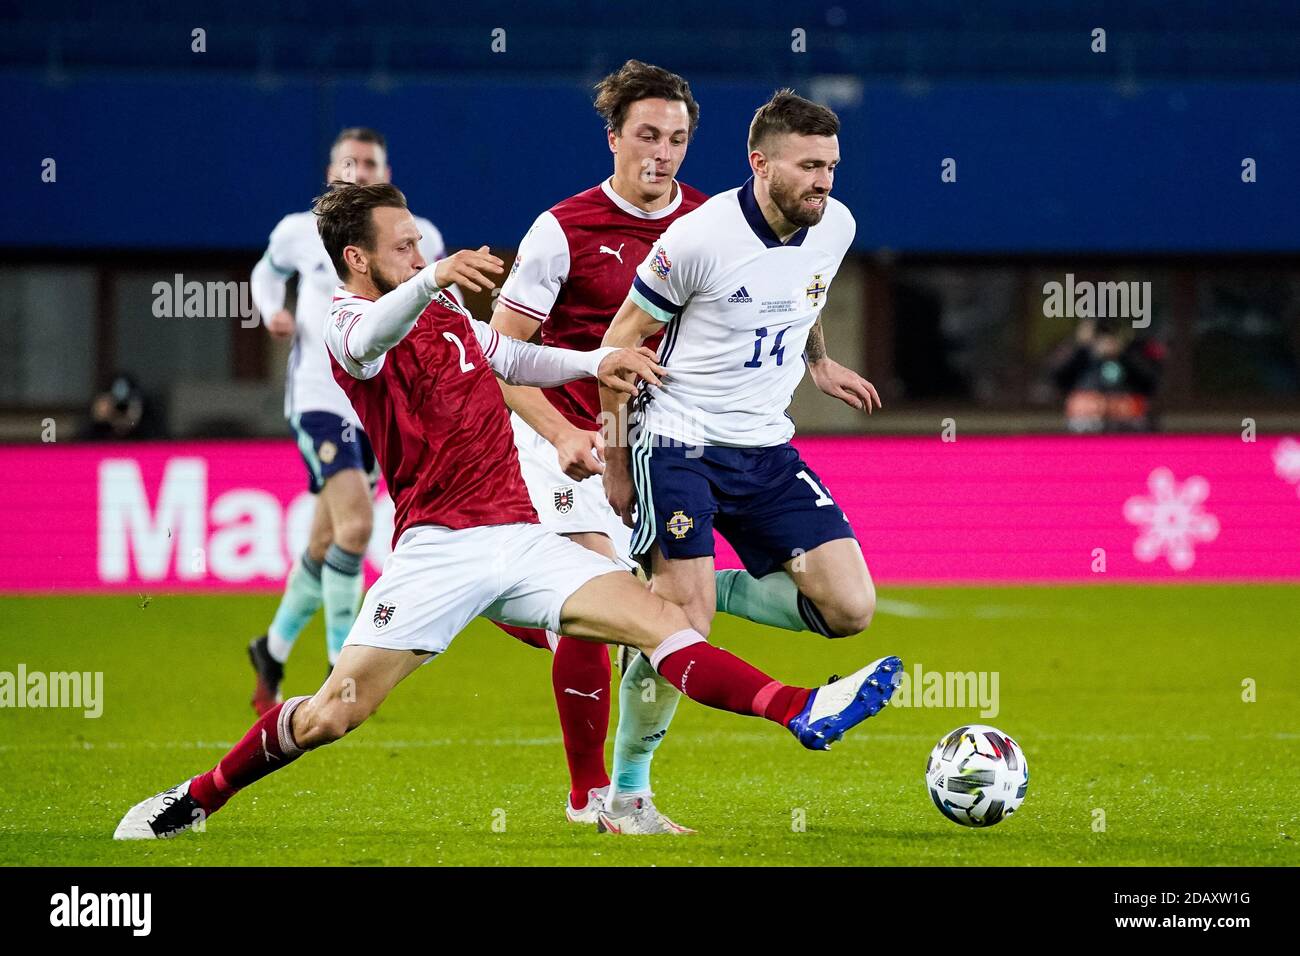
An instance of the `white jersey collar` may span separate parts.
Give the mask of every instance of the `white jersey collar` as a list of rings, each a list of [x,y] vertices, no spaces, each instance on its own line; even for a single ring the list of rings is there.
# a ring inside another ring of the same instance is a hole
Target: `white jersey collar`
[[[675,195],[668,205],[659,210],[648,212],[631,203],[619,195],[612,187],[612,176],[601,183],[601,188],[605,195],[621,210],[635,217],[648,220],[655,220],[663,218],[672,214],[680,207],[683,196],[683,192],[679,183],[673,179]]]

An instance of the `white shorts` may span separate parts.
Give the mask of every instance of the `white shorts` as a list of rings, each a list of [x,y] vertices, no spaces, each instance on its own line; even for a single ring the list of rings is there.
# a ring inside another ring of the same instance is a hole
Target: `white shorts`
[[[509,624],[559,631],[561,610],[567,598],[593,578],[614,572],[626,573],[620,565],[535,524],[511,524],[455,530],[439,526],[418,526],[405,530],[383,567],[382,574],[367,593],[345,644],[441,654],[455,637],[479,614]]]
[[[609,505],[605,495],[601,476],[596,474],[579,482],[567,476],[559,467],[555,447],[515,414],[511,418],[521,469],[530,497],[543,525],[557,534],[592,532],[602,533],[609,537],[619,558],[629,569],[637,567],[630,555],[631,529],[627,527]]]

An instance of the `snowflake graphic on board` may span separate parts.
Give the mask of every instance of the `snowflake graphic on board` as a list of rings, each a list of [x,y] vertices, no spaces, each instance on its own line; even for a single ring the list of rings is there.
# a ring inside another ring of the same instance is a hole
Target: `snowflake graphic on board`
[[[1184,571],[1191,567],[1195,559],[1194,546],[1196,542],[1209,542],[1216,539],[1220,529],[1218,519],[1200,508],[1209,493],[1209,483],[1201,476],[1192,476],[1180,485],[1169,468],[1161,467],[1152,471],[1148,478],[1149,496],[1133,496],[1126,501],[1123,509],[1126,520],[1143,528],[1134,544],[1134,555],[1140,562],[1154,562],[1163,552],[1173,570]]]
[[[1275,448],[1273,454],[1276,475],[1289,483],[1297,485],[1297,494],[1300,494],[1300,443],[1290,438],[1284,438]]]

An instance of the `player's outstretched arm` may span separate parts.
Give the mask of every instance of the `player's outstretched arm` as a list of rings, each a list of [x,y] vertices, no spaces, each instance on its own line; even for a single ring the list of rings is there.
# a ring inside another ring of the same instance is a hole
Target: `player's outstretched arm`
[[[488,277],[488,273],[498,275],[504,273],[504,261],[492,254],[486,244],[475,250],[464,249],[437,261],[433,265],[425,268],[436,270],[438,288],[447,289],[454,285],[465,286],[476,292],[495,288],[495,283]]]
[[[590,351],[578,351],[532,344],[501,335],[494,329],[474,319],[471,324],[480,345],[497,375],[510,384],[540,387],[552,387],[586,377],[596,377],[603,388],[607,387],[633,394],[638,380],[659,384],[664,371],[655,361],[655,353],[647,348],[629,349],[602,348]]]
[[[511,385],[501,380],[500,386],[507,405],[535,431],[555,447],[560,469],[570,478],[581,480],[603,472],[603,446],[599,433],[580,428],[570,423],[537,387]],[[538,319],[521,313],[502,304],[497,304],[490,326],[499,333],[521,341],[530,341],[542,324]]]
[[[440,263],[425,268],[357,313],[338,330],[338,334],[327,334],[327,339],[340,362],[347,368],[349,362],[364,366],[377,360],[406,336],[439,288],[437,273]]]
[[[484,246],[477,250],[462,250],[423,269],[355,314],[352,319],[336,329],[332,322],[327,328],[327,341],[341,364],[351,372],[354,366],[365,366],[376,361],[406,336],[434,296],[441,290],[457,282],[479,292],[481,283],[491,288],[493,284],[484,273],[504,271],[504,264]]]
[[[805,354],[810,374],[818,388],[824,393],[839,399],[854,408],[872,413],[873,406],[883,407],[875,386],[861,376],[831,359],[827,355],[823,329],[819,317],[809,333]]]

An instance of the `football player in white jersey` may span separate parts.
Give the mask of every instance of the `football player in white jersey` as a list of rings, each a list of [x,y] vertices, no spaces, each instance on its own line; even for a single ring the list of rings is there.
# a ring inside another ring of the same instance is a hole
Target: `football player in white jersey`
[[[807,365],[820,390],[868,413],[881,402],[871,383],[827,357],[819,319],[830,287],[855,234],[855,223],[846,206],[829,196],[839,159],[838,119],[832,111],[783,89],[755,113],[749,136],[750,181],[716,196],[670,225],[640,266],[633,286],[603,340],[606,346],[635,346],[660,327],[666,329],[658,358],[668,373],[661,385],[646,388],[636,427],[625,437],[607,433],[605,488],[611,505],[634,529],[632,551],[650,566],[654,591],[685,608],[694,627],[707,634],[717,609],[792,630],[812,630],[829,637],[853,635],[870,625],[876,592],[853,530],[826,486],[789,443],[795,429],[786,409]],[[734,546],[746,569],[714,575],[714,528]],[[623,400],[602,388],[602,409],[607,422],[621,421]]]
[[[259,715],[279,701],[284,665],[299,633],[320,608],[324,607],[328,658],[332,668],[350,628],[363,591],[362,561],[373,531],[373,495],[378,476],[373,451],[345,394],[334,380],[323,334],[338,276],[320,238],[314,213],[308,210],[286,215],[271,233],[268,249],[252,272],[251,292],[271,336],[293,339],[286,372],[285,413],[307,469],[309,488],[318,497],[307,548],[292,568],[279,606],[266,634],[249,643],[249,656],[258,678],[251,703]],[[392,181],[384,136],[375,130],[356,127],[342,130],[331,147],[325,182],[386,183]],[[446,255],[441,235],[429,221],[418,218],[421,254],[430,263]],[[299,275],[296,314],[285,309],[286,283],[295,274]]]

